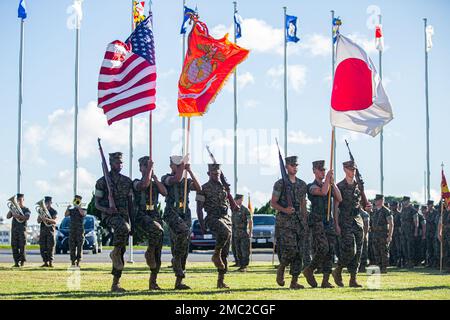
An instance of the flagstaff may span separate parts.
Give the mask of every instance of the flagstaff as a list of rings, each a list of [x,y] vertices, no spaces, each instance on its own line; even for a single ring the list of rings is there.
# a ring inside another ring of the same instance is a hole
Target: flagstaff
[[[334,41],[335,35],[334,25],[335,19],[335,11],[331,9],[332,33],[331,39],[332,63],[332,78],[331,82],[333,86],[334,81],[335,69],[335,44],[334,46],[335,39]],[[330,163],[330,168],[332,168],[336,173],[336,129],[333,125],[332,128],[332,155],[331,157],[333,161],[333,167]]]
[[[384,140],[383,129],[381,129],[380,136],[380,193],[384,195]],[[383,50],[379,50],[379,72],[380,80],[381,82],[383,77],[382,74],[382,56]],[[379,23],[381,29],[382,21],[382,16],[381,14],[377,17],[379,17]]]
[[[21,177],[22,171],[21,167],[22,159],[22,116],[23,94],[23,71],[24,49],[24,21],[26,17],[26,12],[21,18],[20,44],[19,59],[19,82],[18,105],[18,133],[17,156],[17,193],[21,193]]]
[[[283,29],[285,30],[284,35],[284,153],[286,157],[287,155],[287,145],[288,145],[287,141],[287,137],[288,115],[288,110],[287,89],[287,34],[286,30],[287,20],[287,7],[283,7],[284,13],[284,25]]]
[[[186,119],[185,117],[181,117],[182,121],[182,154],[185,154],[185,148],[186,140],[185,131],[186,123]],[[182,33],[182,68],[184,65],[184,63],[186,51],[186,32]],[[186,0],[183,0],[183,21],[185,17],[185,12]]]
[[[429,99],[428,76],[428,53],[429,49],[427,38],[428,40],[427,29],[427,18],[424,18],[425,46],[425,91],[426,113],[426,150],[427,174],[426,172],[427,178],[427,200],[431,199],[430,198],[430,152],[429,154],[430,149],[430,145],[429,134],[430,130],[429,123],[430,125],[429,116]]]
[[[74,162],[73,167],[74,165],[73,190],[73,196],[77,195],[77,183],[78,161],[78,123],[79,101],[79,59],[80,45],[80,41],[81,15],[81,7],[82,1],[75,1],[74,6],[76,5],[78,10],[77,14],[76,27],[76,38],[75,61],[75,86],[74,122]]]
[[[238,114],[237,95],[237,66],[234,73],[234,189],[235,195],[238,191],[238,178],[237,157],[238,159],[237,150],[237,142],[238,144],[237,137]],[[237,19],[236,15],[238,11],[237,10],[237,2],[235,1],[233,2],[234,6],[234,21],[235,19],[234,28],[234,42],[237,43],[237,30],[236,19]]]

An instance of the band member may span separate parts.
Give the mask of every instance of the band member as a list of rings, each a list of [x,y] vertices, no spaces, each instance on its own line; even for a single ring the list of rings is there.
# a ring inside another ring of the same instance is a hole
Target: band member
[[[253,223],[252,216],[248,208],[243,205],[243,195],[239,194],[235,194],[235,201],[239,209],[233,211],[231,219],[232,221],[232,245],[234,249],[236,257],[235,259],[236,263],[239,267],[239,271],[243,272],[247,271],[247,267],[249,263],[250,258],[251,242]]]
[[[290,265],[290,272],[292,276],[290,287],[292,289],[303,289],[305,286],[298,284],[298,278],[302,270],[304,246],[305,229],[307,228],[306,221],[306,216],[307,212],[306,203],[307,186],[304,181],[296,177],[298,170],[298,160],[297,156],[285,157],[287,174],[291,188],[292,206],[289,206],[287,192],[283,179],[278,180],[274,185],[272,194],[271,205],[277,212],[275,230],[277,248],[277,252],[280,263],[277,270],[277,276],[276,281],[279,286],[285,286],[284,276],[285,268]]]
[[[82,258],[83,247],[84,239],[84,218],[86,215],[86,211],[81,208],[81,204],[82,196],[76,195],[73,201],[73,207],[68,206],[65,212],[65,216],[70,218],[69,245],[71,264],[73,267],[75,266],[79,267],[80,262]]]
[[[52,206],[52,197],[46,196],[44,199],[44,204],[49,213],[50,217],[38,216],[37,221],[40,226],[40,235],[39,240],[41,257],[42,257],[44,264],[40,267],[53,267],[52,263],[54,259],[55,237],[55,228],[56,224],[57,212]]]
[[[350,274],[349,287],[363,287],[357,281],[357,275],[359,267],[362,250],[363,240],[363,221],[361,215],[362,190],[355,180],[355,173],[356,169],[354,161],[348,161],[343,163],[345,178],[337,184],[342,197],[342,202],[335,201],[335,227],[337,235],[340,237],[340,254],[337,267],[332,273],[335,282],[339,287],[343,287],[342,276],[342,269],[346,266]],[[370,204],[367,204],[366,211],[370,208]]]
[[[311,203],[311,212],[308,218],[308,226],[312,233],[313,245],[313,256],[311,264],[304,269],[303,273],[308,283],[312,288],[318,285],[314,276],[314,272],[319,266],[323,274],[323,278],[321,288],[334,288],[329,282],[329,277],[332,271],[333,254],[332,254],[336,236],[332,214],[328,210],[329,197],[328,196],[331,187],[332,193],[332,197],[338,202],[342,201],[341,193],[334,181],[333,170],[329,170],[326,175],[325,161],[321,160],[313,162],[313,172],[315,176],[315,180],[308,185],[308,196]]]
[[[164,220],[170,228],[172,242],[172,252],[173,256],[172,263],[172,267],[176,276],[175,289],[182,290],[191,289],[182,282],[185,277],[185,270],[189,247],[189,239],[191,223],[191,212],[189,206],[189,192],[194,190],[198,192],[202,189],[187,160],[180,156],[170,156],[170,163],[171,173],[164,175],[161,180],[167,189],[166,204],[164,212]],[[191,178],[187,178],[187,187],[186,200],[184,197],[185,178],[183,176],[185,169]]]
[[[24,206],[24,195],[18,192],[16,199],[18,205],[23,214],[23,216],[13,211],[9,211],[7,215],[7,220],[12,218],[11,235],[11,244],[14,262],[15,263],[13,267],[17,267],[24,266],[26,259],[25,247],[26,245],[26,237],[27,221],[29,220],[31,213],[29,209]]]
[[[147,156],[139,158],[139,168],[143,178],[134,180],[133,185],[134,196],[136,215],[136,224],[140,226],[148,236],[148,247],[145,256],[147,264],[150,268],[151,272],[149,282],[149,290],[161,290],[157,283],[157,278],[161,265],[161,258],[163,242],[163,226],[162,218],[158,209],[159,199],[159,194],[167,197],[167,191],[164,185],[158,179],[153,170],[153,161]],[[150,190],[150,184],[152,187]],[[151,191],[151,200],[150,198]]]
[[[108,198],[109,195],[107,182],[104,176],[96,181],[95,194],[95,205],[98,210],[102,212],[102,219],[107,227],[113,229],[113,243],[114,249],[110,252],[110,257],[112,261],[112,269],[113,281],[111,289],[112,292],[125,292],[126,290],[120,286],[120,280],[124,266],[124,254],[126,250],[127,241],[131,230],[130,225],[130,219],[133,197],[132,183],[131,179],[119,173],[123,169],[122,152],[109,153],[110,170],[109,175],[111,186],[112,197],[116,206],[110,206]]]

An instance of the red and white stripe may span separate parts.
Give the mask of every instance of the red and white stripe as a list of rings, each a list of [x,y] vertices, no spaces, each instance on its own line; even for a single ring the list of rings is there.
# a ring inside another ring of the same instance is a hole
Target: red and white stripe
[[[108,45],[104,59],[101,67],[98,85],[98,107],[102,108],[106,116],[109,125],[116,121],[131,117],[137,114],[155,109],[156,79],[156,67],[140,56],[132,52],[131,46],[119,41],[114,41]]]

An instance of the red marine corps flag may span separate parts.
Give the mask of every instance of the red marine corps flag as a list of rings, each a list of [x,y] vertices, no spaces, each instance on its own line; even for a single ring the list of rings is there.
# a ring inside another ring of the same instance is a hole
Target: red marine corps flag
[[[380,132],[383,127],[393,119],[393,115],[391,105],[388,97],[383,87],[381,80],[373,63],[364,50],[349,39],[339,34],[337,41],[336,54],[336,64],[335,75],[332,92],[331,107],[331,121],[332,125],[338,127],[375,136]]]

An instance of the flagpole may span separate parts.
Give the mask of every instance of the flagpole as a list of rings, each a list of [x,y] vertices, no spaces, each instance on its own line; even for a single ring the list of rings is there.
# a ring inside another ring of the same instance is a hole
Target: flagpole
[[[238,116],[237,93],[237,66],[234,73],[234,188],[235,194],[237,193],[238,179],[237,156],[237,134]],[[234,23],[234,42],[237,43],[236,31],[236,23]],[[237,11],[237,2],[235,1],[233,2],[234,6],[234,16],[236,15]]]
[[[380,190],[381,194],[384,194],[384,137],[383,128],[381,129],[380,138]],[[382,82],[382,50],[378,50],[379,52],[379,73],[380,79]],[[379,24],[381,27],[382,21],[382,16],[380,13],[379,18]]]
[[[427,40],[427,36],[426,32],[427,24],[427,18],[424,18],[425,44],[425,88],[426,110],[426,146],[427,168],[427,200],[430,200],[430,139],[429,141],[430,134],[430,130],[429,123],[430,125],[429,114],[429,99],[428,76],[428,61]]]
[[[187,186],[188,188],[187,182],[188,178],[186,169],[184,172],[184,189],[183,208],[183,212],[186,213],[187,199]],[[186,142],[185,154],[183,155],[185,156],[187,155],[189,151],[190,131],[191,121],[191,117],[188,117],[187,125]]]
[[[443,226],[442,228],[442,232],[440,244],[440,273],[442,273],[443,263]],[[442,226],[443,224],[443,215],[444,201],[445,201],[443,197],[441,197],[441,221],[440,219]],[[441,166],[442,170],[442,174],[444,169],[444,164],[442,162]],[[438,233],[440,232],[439,228],[439,224],[438,227]]]
[[[76,40],[75,63],[75,88],[74,121],[74,157],[73,161],[74,161],[73,194],[74,196],[77,195],[77,183],[78,161],[78,123],[79,101],[79,69],[80,37],[80,32],[81,24],[80,18],[77,14],[76,36]]]
[[[331,39],[332,51],[332,86],[333,86],[335,74],[335,59],[336,61],[335,52],[334,37],[333,28],[333,24],[335,17],[335,11],[331,10],[332,25],[332,29],[331,33],[332,33]],[[333,169],[336,174],[336,129],[333,125],[332,130],[332,146],[333,144],[332,153],[333,165],[332,167],[330,163],[330,168],[334,168]]]
[[[287,82],[287,39],[286,28],[287,16],[286,18],[287,10],[287,6],[283,7],[284,13],[284,24],[283,28],[284,32],[284,153],[286,157],[288,156],[287,151],[288,147],[287,138],[288,115],[288,111]]]
[[[182,119],[182,144],[182,153],[184,156],[185,152],[186,136],[186,134],[185,136],[186,124],[186,117],[183,116]],[[182,38],[182,67],[183,69],[185,59],[186,49],[186,33],[183,33]],[[184,18],[184,9],[186,4],[186,0],[183,0],[183,20]]]
[[[22,170],[21,166],[22,160],[22,116],[23,94],[23,72],[24,50],[24,20],[22,17],[21,22],[20,41],[19,64],[19,81],[18,104],[18,133],[17,156],[17,193],[21,193],[21,180]]]

